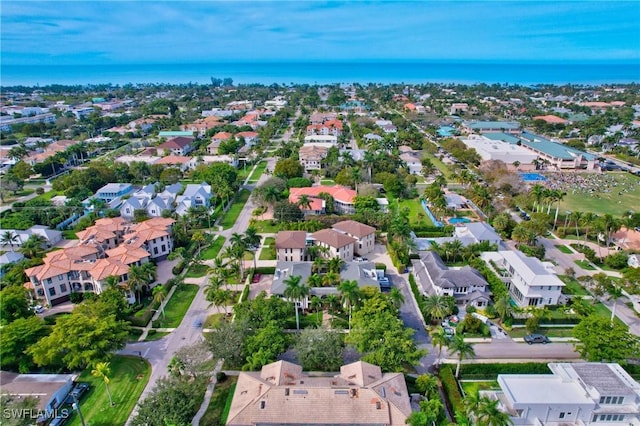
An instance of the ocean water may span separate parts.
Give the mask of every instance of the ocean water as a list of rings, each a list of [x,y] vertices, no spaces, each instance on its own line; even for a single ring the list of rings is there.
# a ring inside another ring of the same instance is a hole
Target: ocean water
[[[383,83],[457,83],[464,84],[487,83],[534,85],[532,84],[596,84],[640,82],[640,63],[617,64],[599,63],[595,64],[559,63],[550,64],[477,62],[403,62],[268,62],[180,64],[87,65],[28,66],[0,65],[0,86],[20,85],[33,86],[45,86],[51,84],[103,84],[110,83],[115,85],[151,83],[168,83],[177,84],[196,83],[203,84],[210,83],[211,78],[232,78],[235,84],[276,84]]]

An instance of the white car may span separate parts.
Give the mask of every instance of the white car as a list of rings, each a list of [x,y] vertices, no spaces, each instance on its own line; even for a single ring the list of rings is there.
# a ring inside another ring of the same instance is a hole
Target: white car
[[[40,305],[37,305],[33,307],[33,311],[37,314],[40,314],[44,312],[44,308]]]

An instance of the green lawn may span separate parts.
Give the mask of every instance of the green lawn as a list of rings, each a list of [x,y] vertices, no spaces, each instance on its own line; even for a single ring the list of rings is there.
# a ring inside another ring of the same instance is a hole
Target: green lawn
[[[426,151],[422,151],[422,154],[430,159],[432,163],[444,176],[447,180],[448,181],[452,181],[452,173],[448,166],[446,165],[440,160],[432,154]]]
[[[92,377],[90,367],[80,375],[78,381],[90,383],[91,387],[89,393],[80,402],[80,408],[86,423],[92,426],[105,426],[124,425],[149,379],[151,368],[146,361],[136,357],[120,356],[114,356],[110,364],[111,372],[109,386],[115,405],[110,408],[104,382],[100,379]],[[69,420],[66,424],[72,426],[81,426],[81,421],[74,410]]]
[[[70,229],[68,230],[63,230],[62,232],[62,236],[64,239],[71,240],[77,240],[78,238],[75,230]]]
[[[159,320],[159,328],[175,328],[179,326],[185,314],[199,289],[198,285],[188,284],[184,284],[177,288],[170,299],[165,308],[165,316],[160,315]]]
[[[222,225],[224,229],[228,229],[232,227],[235,223],[245,204],[251,195],[250,191],[246,189],[242,189],[237,195],[234,200],[228,211],[224,214],[220,220],[220,225]]]
[[[279,229],[278,225],[274,223],[270,220],[258,220],[252,219],[250,223],[251,227],[255,228],[258,233],[278,233]]]
[[[547,328],[541,327],[535,332],[537,333],[545,335],[551,338],[554,337],[573,337],[573,328],[569,327],[568,328],[552,327]],[[522,338],[530,333],[523,326],[522,328],[515,328],[509,331],[509,336],[513,338]]]
[[[196,264],[191,266],[185,276],[188,278],[199,278],[204,277],[207,273],[209,269],[210,268],[206,265],[202,264]]]
[[[226,422],[237,381],[237,377],[232,376],[228,376],[225,380],[216,384],[210,403],[201,421],[201,424],[208,425],[224,425]]]
[[[409,218],[411,226],[428,227],[434,226],[422,206],[419,199],[415,198],[416,199],[404,200],[398,200],[398,203],[401,209],[404,208],[409,208]]]
[[[209,247],[201,252],[201,256],[203,260],[208,260],[215,259],[218,255],[220,251],[226,240],[226,238],[222,236],[218,236],[211,244]]]
[[[481,390],[496,390],[500,389],[497,381],[493,380],[494,381],[460,381],[460,384],[463,390],[465,395],[472,395],[476,393]]]
[[[574,252],[568,247],[564,245],[556,245],[555,247],[560,251],[563,253],[568,254],[573,254]]]
[[[217,313],[208,316],[203,325],[203,328],[215,328],[222,323],[225,316],[225,314],[223,313]]]
[[[335,181],[331,179],[321,179],[320,182],[321,185],[325,185],[330,186],[335,185]]]
[[[144,340],[145,342],[150,341],[155,341],[160,339],[170,334],[170,332],[154,332],[156,333],[151,333],[147,335],[147,336]]]
[[[595,309],[594,314],[605,318],[610,319],[611,317],[611,310],[601,302],[597,302],[594,307]],[[623,321],[622,321],[617,317],[615,317],[614,321],[618,323],[626,326]],[[621,303],[620,301],[619,304]]]
[[[315,312],[307,314],[306,315],[299,311],[299,317],[300,329],[309,328],[316,328],[321,326],[322,316],[321,318],[321,313],[317,315]],[[295,330],[297,325],[296,324],[295,312],[293,312],[291,316],[287,318],[285,328]],[[293,305],[291,310],[293,311]]]
[[[586,270],[595,270],[595,269],[591,264],[589,261],[582,259],[584,260],[575,260],[574,263],[575,263],[583,269]]]
[[[249,182],[252,183],[257,182],[263,173],[266,168],[267,164],[267,162],[265,161],[261,161],[256,168],[249,178]]]
[[[259,256],[259,260],[276,260],[275,238],[271,237],[267,237],[264,242],[263,248],[262,248]]]
[[[618,186],[608,189],[609,192],[599,192],[590,194],[580,193],[573,194],[570,189],[567,193],[560,204],[560,211],[571,211],[592,212],[601,215],[607,213],[611,214],[615,217],[619,217],[625,212],[631,210],[636,210],[640,203],[640,178],[624,172],[608,173],[606,174],[614,177]],[[634,188],[621,194],[619,189],[625,186]]]
[[[563,293],[578,296],[588,296],[589,293],[576,279],[566,275],[559,275],[559,277],[565,284]]]

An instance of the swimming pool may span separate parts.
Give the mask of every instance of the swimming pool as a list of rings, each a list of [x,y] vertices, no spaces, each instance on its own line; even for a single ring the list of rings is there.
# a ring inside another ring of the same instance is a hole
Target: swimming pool
[[[438,128],[437,132],[439,136],[446,137],[451,136],[455,133],[456,129],[450,126],[443,126],[439,128]]]
[[[456,217],[448,219],[448,223],[454,225],[464,223],[468,223],[471,221],[467,218],[463,218],[465,217],[459,218],[454,218]]]
[[[536,173],[522,173],[521,172],[520,177],[523,181],[528,182],[546,181],[547,179],[546,177],[540,174]]]

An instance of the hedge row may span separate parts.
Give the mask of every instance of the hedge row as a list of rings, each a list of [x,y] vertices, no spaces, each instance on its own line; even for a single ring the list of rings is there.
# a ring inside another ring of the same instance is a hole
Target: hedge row
[[[551,371],[546,363],[506,363],[486,364],[461,364],[460,378],[468,380],[474,379],[491,380],[496,380],[499,374],[551,374]]]
[[[458,412],[462,412],[464,408],[463,398],[460,391],[458,384],[450,365],[445,365],[440,368],[439,375],[445,393],[453,413]]]
[[[422,312],[424,312],[424,301],[423,297],[418,288],[413,273],[409,273],[409,283],[413,294],[420,310],[421,315],[423,315]]]
[[[250,291],[250,287],[249,285],[245,285],[245,286],[238,301],[238,303],[246,301],[248,297]]]
[[[275,274],[275,266],[271,267],[267,267],[263,266],[264,267],[257,267],[254,271],[254,273],[259,273],[265,275],[271,275]]]
[[[539,321],[539,325],[544,325],[546,324],[551,325],[574,324],[578,324],[581,319],[579,318],[541,318]],[[528,318],[512,318],[512,325],[524,325]]]
[[[508,295],[508,290],[506,286],[500,279],[486,264],[482,259],[478,258],[474,258],[469,261],[469,265],[478,270],[483,277],[487,280],[490,289],[493,294],[495,300],[504,295]]]
[[[403,273],[405,269],[405,265],[399,260],[395,251],[391,246],[390,244],[387,244],[387,250],[391,260],[392,260],[393,265],[395,266],[398,271],[398,273]]]
[[[160,306],[160,302],[153,302],[148,305],[141,316],[137,316],[133,315],[128,318],[128,319],[132,326],[144,327],[148,324],[151,319],[153,315],[155,310]]]

